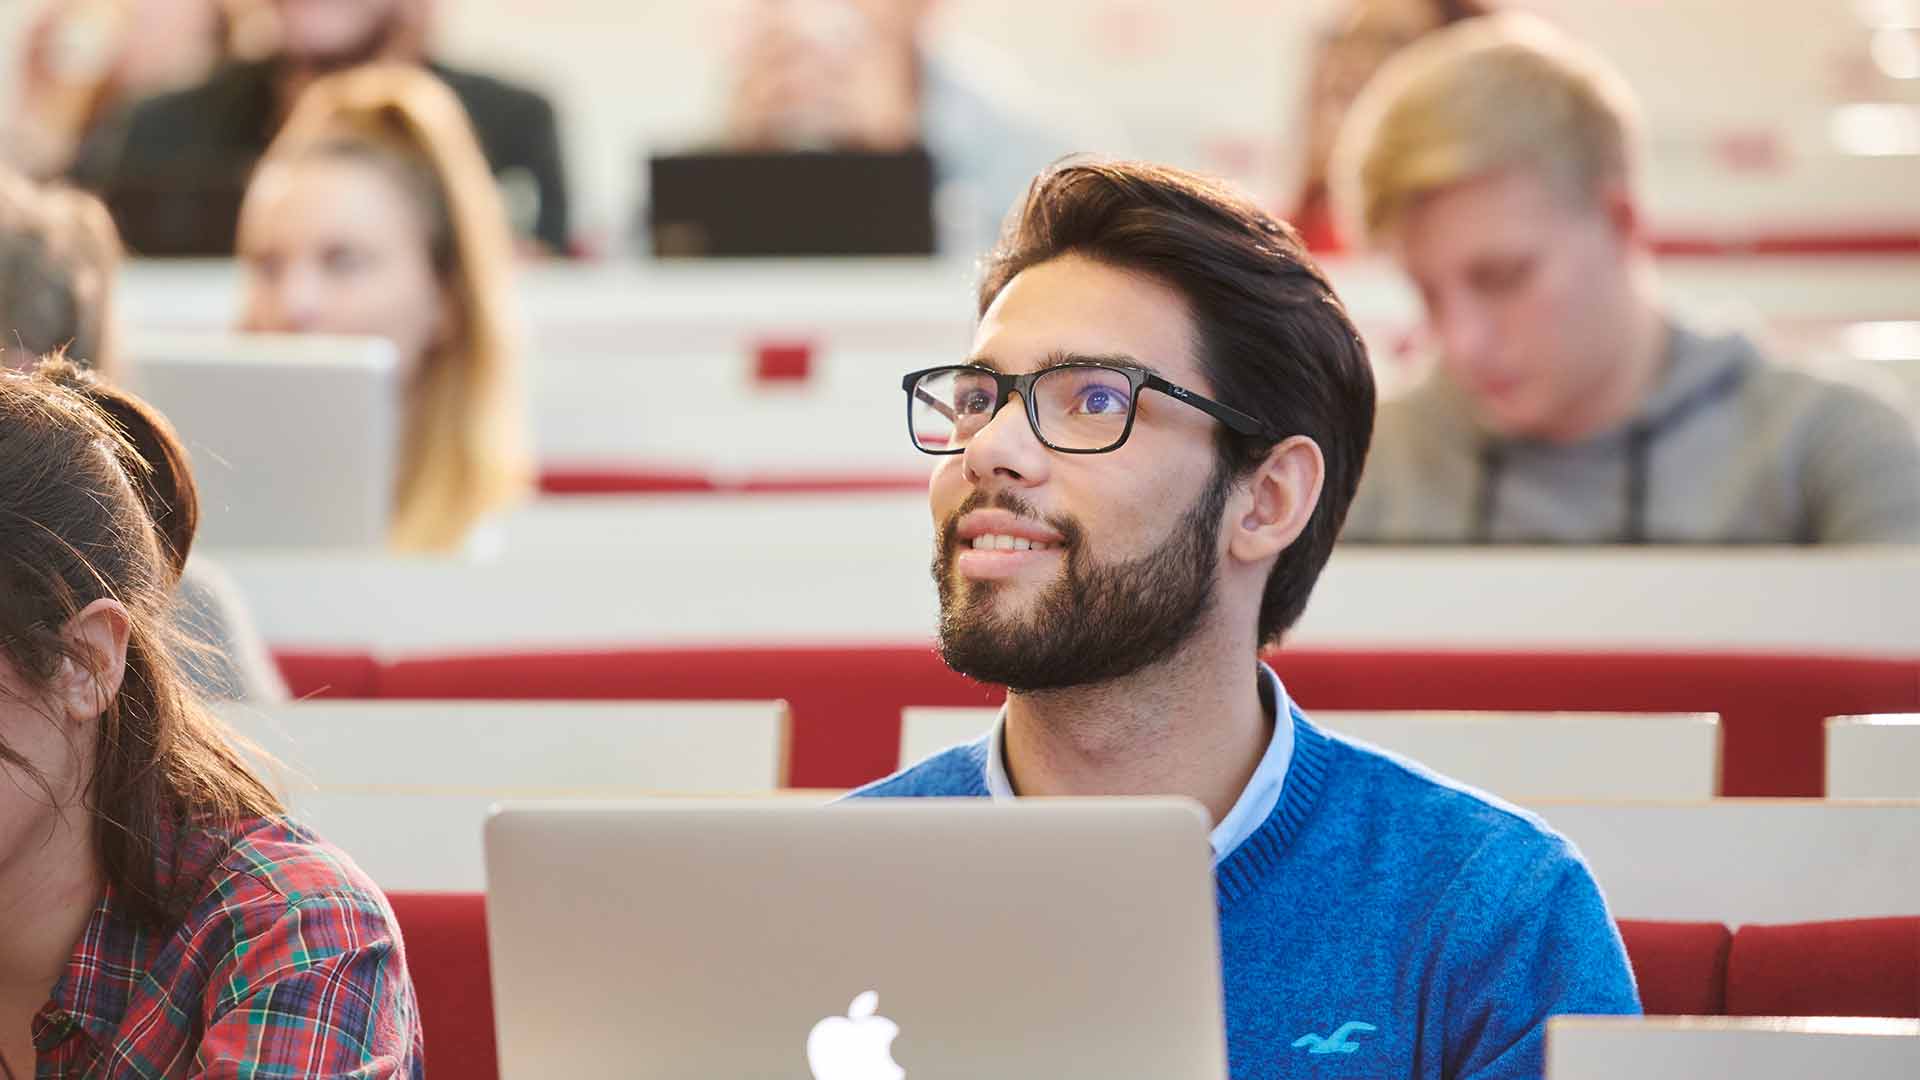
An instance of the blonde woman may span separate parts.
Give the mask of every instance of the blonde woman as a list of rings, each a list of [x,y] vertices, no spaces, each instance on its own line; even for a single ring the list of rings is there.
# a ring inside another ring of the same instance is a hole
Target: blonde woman
[[[303,93],[253,178],[240,215],[238,250],[247,275],[243,328],[250,331],[367,334],[393,340],[403,361],[403,446],[389,543],[398,552],[437,552],[460,548],[476,525],[524,495],[530,475],[517,373],[519,359],[508,306],[513,243],[503,202],[458,99],[431,74],[410,66],[381,64],[318,79]]]

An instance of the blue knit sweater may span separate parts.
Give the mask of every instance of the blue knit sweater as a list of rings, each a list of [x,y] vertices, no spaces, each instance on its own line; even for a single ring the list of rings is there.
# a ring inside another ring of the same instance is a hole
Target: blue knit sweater
[[[1637,994],[1623,947],[1596,883],[1577,851],[1534,816],[1376,749],[1321,731],[1295,710],[1295,753],[1273,815],[1216,868],[1230,1073],[1235,1080],[1289,1077],[1410,1077],[1455,1080],[1539,1077],[1547,1017],[1567,1013],[1639,1013]],[[985,741],[952,749],[856,792],[856,796],[986,796]]]

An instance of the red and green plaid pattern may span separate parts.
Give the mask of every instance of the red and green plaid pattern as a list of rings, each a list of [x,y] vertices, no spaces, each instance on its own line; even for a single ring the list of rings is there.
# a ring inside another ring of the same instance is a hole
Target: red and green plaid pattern
[[[277,819],[252,821],[213,866],[200,899],[177,926],[160,933],[119,911],[112,889],[103,896],[33,1029],[40,1080],[144,1078],[420,1078],[424,1072],[421,1029],[398,930],[381,893],[348,859],[296,825]]]

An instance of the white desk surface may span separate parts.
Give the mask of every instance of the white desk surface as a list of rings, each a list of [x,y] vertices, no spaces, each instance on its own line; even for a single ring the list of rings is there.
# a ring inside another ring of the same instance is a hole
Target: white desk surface
[[[1853,803],[1805,799],[1724,799],[1707,802],[1645,802],[1528,801],[1524,804],[1574,843],[1589,863],[1616,918],[1744,923],[1786,923],[1920,914],[1920,824],[1920,801]]]
[[[1747,1018],[1713,1017],[1662,1018],[1566,1016],[1549,1020],[1546,1054],[1546,1080],[1692,1080],[1709,1077],[1748,1080],[1803,1080],[1814,1077],[1844,1077],[1848,1080],[1909,1080],[1920,1075],[1920,1021],[1871,1018]]]
[[[214,552],[250,603],[263,637],[275,646],[410,651],[712,643],[925,642],[935,633],[937,604],[929,573],[932,525],[919,495],[908,494],[826,500],[779,496],[693,496],[635,501],[632,515],[580,505],[524,527],[507,526],[505,545],[486,558],[440,560],[274,552]],[[1920,606],[1896,599],[1920,595],[1920,551],[1905,549],[1500,550],[1351,548],[1336,552],[1290,645],[1393,648],[1672,649],[1878,656],[1920,655]]]

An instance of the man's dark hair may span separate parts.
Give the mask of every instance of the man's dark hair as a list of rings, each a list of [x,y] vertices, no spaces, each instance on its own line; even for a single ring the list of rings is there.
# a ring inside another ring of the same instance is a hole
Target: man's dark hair
[[[1356,490],[1371,438],[1375,404],[1374,380],[1364,344],[1331,286],[1292,229],[1218,182],[1154,163],[1068,161],[1041,173],[986,264],[978,299],[982,316],[1008,282],[1028,268],[1071,253],[1151,277],[1178,291],[1186,301],[1198,337],[1199,361],[1215,399],[1267,422],[1281,436],[1306,435],[1319,445],[1325,460],[1325,479],[1318,504],[1301,536],[1280,556],[1265,586],[1258,625],[1261,642],[1273,642],[1296,622],[1330,553]],[[1237,434],[1218,427],[1219,467],[1243,477],[1263,460],[1276,441]]]

